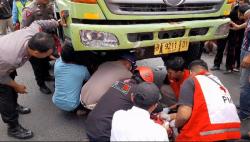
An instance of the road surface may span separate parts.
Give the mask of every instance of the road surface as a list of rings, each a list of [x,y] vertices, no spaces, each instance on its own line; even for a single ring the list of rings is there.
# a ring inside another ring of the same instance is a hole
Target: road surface
[[[25,95],[19,95],[19,103],[26,106],[30,107],[32,109],[32,113],[27,115],[20,115],[20,122],[25,128],[29,128],[35,133],[34,138],[30,139],[30,141],[86,141],[87,137],[85,133],[85,117],[79,117],[71,113],[67,113],[60,110],[55,107],[52,103],[51,99],[53,95],[45,95],[39,92],[39,88],[36,84],[35,80],[34,75],[29,62],[22,67],[23,68],[18,69],[18,76],[16,80],[19,82],[27,85],[29,94]],[[239,73],[229,74],[231,75],[224,75],[221,71],[217,71],[213,73],[218,76],[222,81],[226,87],[230,90],[233,99],[236,104],[240,103],[239,102]],[[155,71],[155,75],[157,80],[157,84],[161,84],[161,83],[164,78],[165,74],[165,69],[162,68],[163,64],[160,58],[154,58],[156,59],[144,60],[139,62],[140,65],[144,65],[154,67]],[[0,141],[13,141],[17,139],[7,137],[7,128],[0,119]],[[207,61],[210,67],[212,66],[213,56],[204,55],[203,59]],[[250,121],[244,122],[242,131],[244,134],[247,130],[250,130]],[[53,83],[49,83],[49,87],[53,90]]]

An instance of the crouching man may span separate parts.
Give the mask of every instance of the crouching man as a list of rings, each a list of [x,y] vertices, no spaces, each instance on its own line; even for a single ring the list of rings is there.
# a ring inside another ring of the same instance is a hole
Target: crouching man
[[[127,110],[120,110],[116,112],[115,113],[113,117],[112,123],[111,136],[111,141],[169,141],[167,132],[165,128],[159,124],[155,123],[154,121],[150,119],[150,115],[156,108],[161,98],[161,96],[159,88],[153,83],[151,83],[143,82],[138,85],[133,92],[132,97],[132,101],[134,102],[134,106],[131,109]]]
[[[54,71],[55,79],[55,91],[52,100],[55,105],[62,110],[67,111],[73,111],[77,112],[84,108],[82,106],[80,103],[80,97],[81,89],[83,85],[90,77],[87,67],[84,66],[79,64],[77,60],[78,57],[75,52],[71,43],[71,42],[66,40],[63,47],[61,55],[61,58],[57,59],[55,65]]]
[[[190,65],[192,76],[184,82],[181,88],[179,101],[178,104],[178,110],[176,118],[176,127],[180,129],[180,133],[177,137],[176,141],[211,141],[232,140],[240,138],[240,121],[237,112],[236,108],[232,100],[229,92],[225,86],[221,82],[217,77],[209,73],[207,64],[201,60],[195,60]]]
[[[134,72],[132,77],[130,78],[123,79],[115,82],[110,88],[103,96],[98,103],[94,109],[90,112],[86,121],[86,131],[88,136],[91,141],[108,141],[110,140],[111,130],[111,124],[114,113],[119,110],[127,110],[132,108],[133,104],[132,100],[131,99],[131,94],[136,86],[140,83],[143,82],[147,82],[151,83],[154,81],[154,77],[152,69],[148,67],[147,67],[142,66],[137,68]]]

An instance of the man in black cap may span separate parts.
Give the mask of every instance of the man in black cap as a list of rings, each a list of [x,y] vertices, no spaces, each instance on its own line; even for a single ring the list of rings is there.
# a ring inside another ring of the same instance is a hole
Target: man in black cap
[[[169,141],[168,136],[166,129],[162,126],[158,124],[157,124],[152,120],[150,119],[150,115],[156,108],[161,98],[160,91],[158,87],[153,83],[149,83],[143,82],[138,85],[133,92],[132,97],[133,103],[134,101],[134,106],[129,110],[126,111],[122,110],[116,111],[113,117],[112,124],[111,137],[110,141]]]
[[[90,140],[97,141],[109,141],[110,139],[112,118],[114,113],[119,110],[127,110],[132,108],[133,107],[133,103],[131,99],[131,95],[133,91],[136,86],[137,85],[142,82],[147,82],[152,83],[154,80],[153,70],[149,67],[146,67],[142,66],[137,68],[136,69],[133,74],[132,78],[128,78],[118,81],[115,82],[103,96],[100,100],[96,106],[89,114],[86,121],[86,132]]]

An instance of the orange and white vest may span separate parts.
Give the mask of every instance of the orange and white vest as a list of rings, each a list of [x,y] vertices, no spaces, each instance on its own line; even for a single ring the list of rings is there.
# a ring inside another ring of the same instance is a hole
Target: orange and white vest
[[[195,83],[194,102],[193,108],[192,110],[192,114],[188,122],[184,126],[181,130],[179,135],[177,137],[176,141],[214,141],[234,139],[240,139],[240,120],[238,116],[236,108],[227,89],[225,88],[217,77],[212,75],[207,75],[204,73],[193,77]]]

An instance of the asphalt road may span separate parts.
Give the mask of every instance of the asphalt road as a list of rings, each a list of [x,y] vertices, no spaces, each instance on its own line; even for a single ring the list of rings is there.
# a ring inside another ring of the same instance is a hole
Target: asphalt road
[[[20,122],[23,126],[31,129],[35,133],[34,138],[30,139],[30,141],[86,141],[87,139],[84,128],[85,128],[85,117],[79,117],[73,114],[64,112],[56,108],[52,103],[51,99],[53,95],[45,95],[40,92],[38,87],[35,81],[34,75],[29,62],[28,61],[22,68],[18,69],[18,76],[16,80],[20,83],[27,84],[29,94],[25,95],[19,95],[19,103],[26,106],[30,107],[32,109],[32,113],[27,115],[20,115]],[[235,104],[239,104],[239,73],[229,74],[231,75],[224,75],[221,71],[217,71],[213,73],[220,78],[224,84],[230,91]],[[161,83],[165,75],[165,70],[166,69],[162,68],[163,64],[160,58],[145,60],[139,62],[140,65],[144,65],[154,67],[155,71],[155,75],[157,80],[157,84]],[[7,128],[4,123],[0,119],[0,141],[12,141],[17,140],[9,137],[8,137],[6,132]],[[243,125],[245,127],[241,130],[244,134],[247,130],[250,130],[250,122],[245,121]],[[205,60],[209,63],[210,67],[212,66],[212,61],[214,57],[206,55],[204,55],[203,58]],[[50,88],[53,89],[53,83],[49,83]]]

